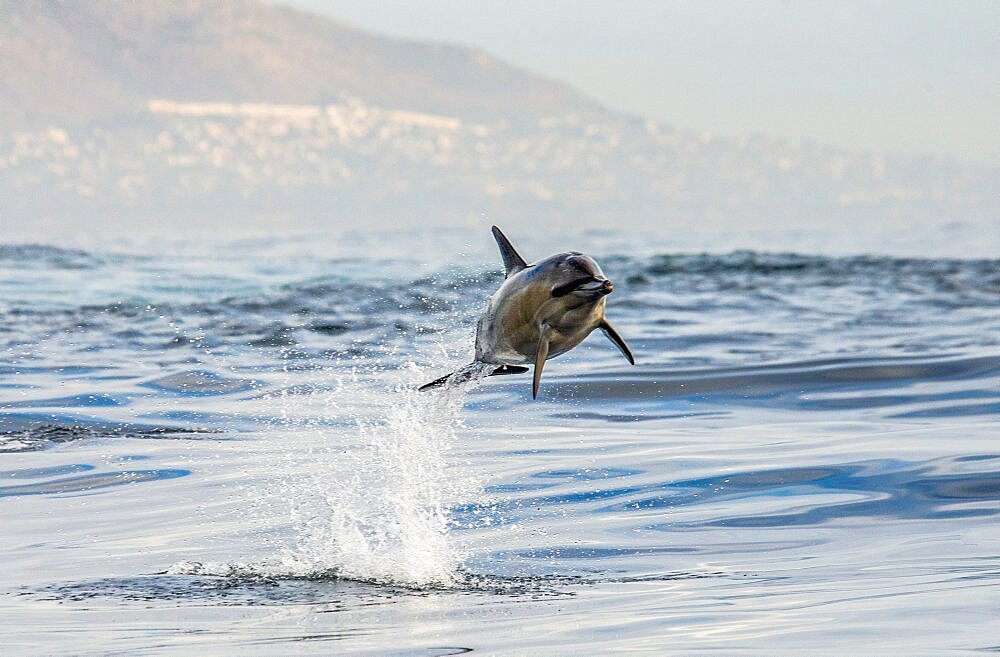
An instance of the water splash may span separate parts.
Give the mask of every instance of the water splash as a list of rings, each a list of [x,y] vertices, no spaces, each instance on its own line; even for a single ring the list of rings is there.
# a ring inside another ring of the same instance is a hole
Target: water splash
[[[452,449],[462,428],[461,407],[467,390],[481,379],[431,392],[418,392],[415,386],[427,378],[427,372],[412,363],[400,371],[342,374],[333,390],[312,401],[321,405],[327,423],[336,419],[343,429],[307,426],[287,413],[285,422],[292,428],[275,437],[284,443],[267,484],[270,489],[259,509],[273,516],[276,502],[289,512],[292,538],[274,560],[259,567],[264,574],[303,577],[320,573],[347,579],[424,587],[455,585],[466,551],[450,533],[450,510],[482,489],[474,476],[453,459]]]

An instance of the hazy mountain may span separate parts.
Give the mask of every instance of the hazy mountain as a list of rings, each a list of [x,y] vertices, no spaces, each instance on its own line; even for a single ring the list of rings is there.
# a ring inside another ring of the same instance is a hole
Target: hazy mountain
[[[620,226],[631,222],[702,226],[853,226],[860,232],[889,221],[903,226],[965,221],[995,231],[1000,180],[996,169],[791,144],[764,137],[718,137],[608,112],[565,86],[507,66],[471,49],[382,38],[295,10],[242,0],[172,2],[0,0],[0,227],[55,217],[77,222],[88,216],[160,219],[174,225],[204,225],[204,219],[247,221],[254,216],[281,217],[274,225],[342,222],[461,223],[486,213],[498,220]]]
[[[603,110],[564,85],[520,71],[475,50],[439,44],[426,44],[376,36],[316,15],[250,0],[143,0],[0,0],[0,114],[8,125],[68,124],[121,118],[143,112],[147,99],[314,104],[336,103],[349,94],[378,106],[457,116],[471,120],[494,120],[515,115],[528,118],[573,112],[600,116]]]

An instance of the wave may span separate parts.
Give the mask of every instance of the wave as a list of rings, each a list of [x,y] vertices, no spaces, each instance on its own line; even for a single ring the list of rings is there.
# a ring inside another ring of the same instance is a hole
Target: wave
[[[599,258],[605,268],[616,273],[623,285],[642,285],[661,278],[714,277],[727,282],[732,275],[748,275],[755,281],[800,279],[804,285],[847,285],[876,282],[882,286],[906,288],[908,283],[921,283],[938,292],[960,293],[967,290],[1000,296],[1000,259],[926,259],[873,256],[835,257],[749,251],[737,251],[725,254],[665,254],[639,258],[617,255]],[[185,307],[194,310],[209,311],[213,308],[230,308],[253,312],[269,309],[294,309],[309,300],[341,299],[345,301],[370,300],[374,310],[394,308],[424,312],[436,312],[449,309],[453,300],[466,294],[495,289],[503,279],[499,266],[490,263],[478,270],[445,269],[432,275],[409,279],[372,277],[379,269],[374,262],[370,271],[360,268],[352,259],[345,268],[336,260],[328,261],[329,276],[286,283],[254,294],[228,295]],[[118,263],[124,256],[109,256],[42,245],[0,245],[0,266],[45,265],[57,268],[93,268],[109,262]],[[112,300],[104,308],[128,313],[128,300]],[[136,266],[153,265],[154,260],[137,258]],[[156,267],[171,267],[170,260],[155,262]],[[156,307],[165,307],[166,299]]]
[[[638,273],[657,276],[687,274],[750,273],[768,275],[790,272],[821,273],[848,277],[864,273],[894,271],[913,274],[924,273],[953,274],[963,272],[985,272],[995,283],[1000,283],[1000,274],[997,270],[1000,259],[912,258],[867,255],[853,256],[829,256],[742,250],[723,254],[661,254],[639,259],[627,257],[612,257],[611,261],[628,263],[637,266]]]
[[[437,333],[447,324],[472,325],[482,304],[503,279],[498,269],[492,267],[477,271],[447,271],[414,279],[354,280],[335,275],[260,287],[257,291],[229,294],[179,303],[175,293],[160,297],[148,291],[140,296],[69,306],[61,296],[58,306],[31,299],[11,302],[0,317],[0,332],[21,340],[45,330],[112,330],[120,337],[140,336],[165,319],[187,327],[178,331],[154,330],[163,349],[193,341],[229,343],[232,336],[245,337],[249,346],[265,348],[295,347],[302,333],[332,338],[374,331],[379,339],[391,338],[391,333]],[[627,317],[643,318],[647,311],[748,310],[765,314],[777,310],[836,316],[863,310],[873,301],[884,300],[882,315],[871,319],[890,323],[919,322],[921,314],[929,316],[956,309],[982,312],[1000,307],[1000,260],[927,260],[864,256],[847,258],[749,252],[738,252],[722,255],[661,255],[648,258],[609,257],[604,268],[619,285],[609,307]],[[27,260],[47,262],[53,267],[99,267],[101,257],[47,246],[0,246],[0,265],[18,266]],[[177,271],[178,285],[183,290],[184,272]],[[670,321],[666,316],[651,321]]]
[[[106,263],[106,258],[83,250],[62,248],[54,246],[41,244],[6,244],[0,243],[0,267],[18,267],[66,269],[95,269]]]
[[[221,439],[220,431],[196,427],[172,425],[157,425],[111,422],[89,418],[76,417],[62,413],[13,413],[0,411],[0,453],[36,451],[50,448],[65,443],[82,440],[106,438],[175,439],[179,438],[190,439],[198,438],[200,434],[210,434],[211,439]],[[9,403],[0,406],[9,407]]]

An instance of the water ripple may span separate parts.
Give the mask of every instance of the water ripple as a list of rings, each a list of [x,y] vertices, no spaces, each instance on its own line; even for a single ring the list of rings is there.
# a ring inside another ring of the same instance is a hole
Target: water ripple
[[[77,493],[143,482],[150,482],[187,476],[191,471],[182,469],[154,469],[152,470],[142,470],[107,472],[47,480],[33,483],[10,486],[0,486],[0,497],[53,494]]]

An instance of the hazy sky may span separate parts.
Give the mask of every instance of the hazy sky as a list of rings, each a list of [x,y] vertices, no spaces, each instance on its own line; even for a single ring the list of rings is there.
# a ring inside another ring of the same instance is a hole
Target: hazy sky
[[[387,35],[471,45],[510,63],[565,81],[606,105],[683,127],[729,134],[762,133],[868,150],[942,154],[962,160],[1000,163],[1000,2],[994,0],[914,1],[815,1],[625,0],[602,2],[579,0],[283,0],[287,4],[319,11],[349,24]]]

